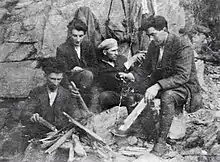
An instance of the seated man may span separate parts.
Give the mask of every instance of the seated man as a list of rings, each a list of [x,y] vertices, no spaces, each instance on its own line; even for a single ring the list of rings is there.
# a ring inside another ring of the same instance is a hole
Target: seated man
[[[26,126],[25,134],[29,136],[29,139],[36,138],[40,138],[44,137],[47,133],[51,131],[51,130],[40,123],[41,117],[53,125],[58,129],[64,128],[68,124],[68,120],[62,113],[63,111],[67,113],[77,120],[80,120],[87,117],[87,114],[78,108],[77,102],[75,98],[71,95],[70,91],[60,86],[60,82],[62,81],[65,70],[65,66],[63,66],[62,62],[57,61],[55,58],[48,58],[43,61],[41,61],[39,65],[45,73],[46,83],[42,86],[36,88],[31,91],[29,96],[26,102],[22,112],[21,119],[22,123]]]
[[[57,59],[58,59],[62,60],[65,65],[66,63],[67,69],[67,78],[65,78],[62,84],[64,87],[68,87],[70,82],[71,81],[75,81],[74,82],[81,92],[86,92],[90,89],[93,82],[94,75],[96,71],[97,61],[96,57],[95,50],[92,45],[89,41],[84,40],[84,38],[88,29],[87,25],[83,22],[82,21],[77,19],[73,19],[69,24],[67,27],[68,27],[68,37],[65,43],[61,44],[57,49],[56,55]]]
[[[105,39],[103,42],[102,41],[98,47],[102,52],[102,55],[99,64],[97,80],[98,87],[102,88],[101,89],[101,92],[99,96],[99,102],[102,110],[108,109],[112,107],[116,106],[120,104],[120,94],[122,90],[122,83],[123,81],[119,78],[117,76],[118,73],[121,72],[128,70],[131,66],[135,62],[143,56],[143,53],[141,56],[141,54],[134,56],[127,61],[126,57],[118,54],[118,45],[116,40],[112,38],[108,39]],[[123,99],[124,102],[121,104],[126,105],[125,101],[127,101]]]
[[[120,73],[120,77],[129,79],[136,82],[137,87],[137,91],[144,93],[145,102],[149,103],[156,97],[160,98],[161,102],[160,116],[159,123],[159,136],[153,148],[152,153],[161,156],[167,152],[166,141],[175,111],[175,108],[180,107],[185,104],[188,97],[192,100],[195,94],[199,93],[200,89],[197,78],[194,59],[193,55],[193,51],[191,47],[187,42],[175,35],[168,32],[167,22],[164,17],[160,16],[154,16],[156,17],[151,17],[146,21],[142,25],[140,29],[146,31],[148,35],[152,40],[149,46],[145,61],[140,68],[135,69],[129,73]]]

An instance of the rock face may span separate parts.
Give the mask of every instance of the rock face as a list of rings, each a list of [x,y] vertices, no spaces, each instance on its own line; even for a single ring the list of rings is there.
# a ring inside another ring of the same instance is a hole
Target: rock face
[[[22,67],[24,61],[30,58],[55,56],[57,46],[65,41],[67,36],[67,25],[73,18],[76,10],[80,7],[84,6],[89,7],[99,21],[101,33],[105,38],[105,23],[107,19],[111,1],[107,0],[28,0],[2,0],[0,4],[0,73],[2,74],[4,83],[0,82],[0,97],[22,97],[27,96],[27,92],[36,86],[36,82],[31,82],[36,78],[41,78],[36,71],[30,68]],[[163,15],[168,19],[169,27],[172,31],[177,32],[180,27],[183,27],[185,22],[183,9],[179,5],[179,0],[165,2],[161,0],[141,0],[143,1],[135,0],[137,10],[142,12],[144,7],[146,11],[146,2],[152,2],[157,14]],[[121,1],[113,1],[110,18],[114,23],[122,22],[125,17]],[[128,12],[130,1],[128,0],[124,0],[126,12]],[[19,61],[22,63],[15,63]]]
[[[22,97],[26,97],[29,93],[29,92],[33,87],[41,85],[44,83],[43,73],[44,72],[38,69],[34,69],[33,66],[34,62],[28,61],[23,61],[25,62],[13,63],[1,63],[0,66],[0,77],[1,75],[0,82],[0,90],[1,88],[0,96],[3,97],[7,96],[8,97],[13,97],[11,98],[17,97],[21,98]]]

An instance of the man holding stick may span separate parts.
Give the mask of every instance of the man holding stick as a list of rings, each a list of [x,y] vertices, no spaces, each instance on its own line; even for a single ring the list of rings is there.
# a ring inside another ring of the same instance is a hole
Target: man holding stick
[[[45,136],[49,131],[64,128],[68,123],[68,121],[62,113],[65,112],[71,115],[74,119],[79,120],[87,118],[87,113],[89,113],[84,111],[84,109],[79,109],[76,99],[70,92],[70,91],[60,86],[61,81],[62,81],[65,70],[65,66],[59,61],[55,58],[47,58],[40,61],[39,65],[45,73],[46,83],[42,86],[36,88],[31,91],[24,108],[22,112],[22,116],[21,120],[26,127],[27,133],[31,138],[41,138]]]
[[[166,141],[169,131],[175,112],[176,108],[182,107],[186,103],[187,99],[191,98],[191,104],[193,100],[194,94],[199,93],[200,88],[197,79],[195,65],[194,60],[193,51],[189,44],[186,41],[182,40],[177,36],[168,32],[168,28],[166,19],[161,16],[152,16],[146,21],[142,23],[140,30],[146,31],[148,35],[152,40],[149,46],[148,51],[146,55],[145,60],[141,67],[129,73],[120,73],[120,77],[128,79],[137,83],[136,90],[140,93],[144,94],[144,98],[145,102],[150,103],[155,97],[160,98],[161,102],[160,116],[159,125],[159,134],[158,139],[155,144],[151,152],[158,156],[163,156],[168,150],[166,145]]]

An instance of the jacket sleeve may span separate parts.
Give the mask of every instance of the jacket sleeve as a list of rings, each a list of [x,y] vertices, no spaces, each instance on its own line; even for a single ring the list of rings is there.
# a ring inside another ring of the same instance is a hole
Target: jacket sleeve
[[[148,51],[145,55],[145,60],[144,58],[143,65],[142,63],[139,67],[135,68],[134,69],[131,73],[132,73],[135,78],[136,83],[137,82],[144,81],[142,80],[146,78],[151,74],[152,68],[152,54],[154,54],[153,51],[149,51],[148,49]],[[154,47],[150,47],[151,46],[153,46],[151,42],[151,44],[149,45],[149,50],[150,49]]]
[[[193,51],[190,46],[185,45],[181,45],[176,51],[173,56],[173,64],[174,69],[172,69],[173,73],[171,76],[160,80],[158,82],[162,88],[162,89],[166,89],[175,88],[180,86],[183,85],[189,81],[191,73],[193,57]]]
[[[35,113],[36,108],[40,106],[40,103],[34,91],[31,91],[26,101],[25,102],[24,106],[21,113],[21,120],[22,124],[28,124],[30,121],[31,116]]]
[[[97,75],[98,67],[98,63],[96,54],[95,49],[91,43],[87,43],[87,44],[89,51],[87,51],[87,52],[89,56],[88,63],[88,68],[85,68],[91,71],[95,76]]]

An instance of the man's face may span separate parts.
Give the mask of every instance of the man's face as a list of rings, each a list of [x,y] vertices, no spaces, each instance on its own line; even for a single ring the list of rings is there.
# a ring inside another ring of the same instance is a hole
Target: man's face
[[[62,81],[63,77],[63,73],[50,73],[50,74],[46,76],[48,88],[52,91],[55,91],[58,87],[59,86],[61,81]]]
[[[116,61],[118,56],[118,46],[111,48],[107,50],[106,49],[106,54],[109,59],[110,60],[112,61]]]
[[[85,35],[84,31],[81,31],[74,29],[72,31],[72,38],[74,42],[75,47],[76,46],[80,46],[81,43]]]
[[[162,45],[166,38],[167,32],[166,32],[163,30],[157,30],[153,27],[149,27],[147,31],[149,36],[151,40],[155,42],[155,45]]]

